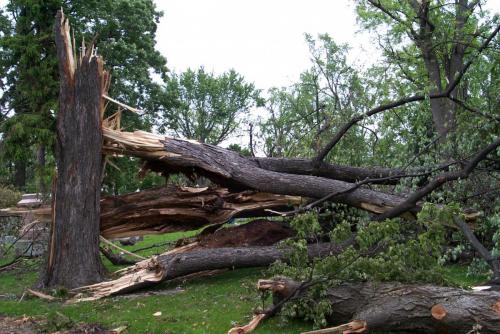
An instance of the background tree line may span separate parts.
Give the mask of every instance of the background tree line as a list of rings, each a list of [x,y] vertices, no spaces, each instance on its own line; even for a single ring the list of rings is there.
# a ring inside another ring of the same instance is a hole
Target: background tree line
[[[258,101],[258,90],[232,69],[218,76],[201,68],[178,74],[169,72],[166,65],[166,58],[155,49],[157,24],[162,15],[151,0],[87,1],[34,0],[8,1],[0,13],[0,71],[1,75],[0,122],[0,182],[4,185],[11,185],[22,191],[48,193],[54,172],[54,147],[55,119],[59,87],[53,28],[56,11],[61,8],[69,15],[79,50],[95,38],[96,51],[106,59],[106,66],[112,73],[111,90],[108,94],[115,99],[144,111],[141,115],[130,113],[123,113],[122,127],[126,130],[170,130],[180,135],[216,145],[225,140],[236,130],[238,116],[247,112]],[[103,191],[117,194],[162,184],[163,179],[155,175],[148,175],[142,179],[137,176],[139,162],[128,157],[114,160],[113,165],[119,168],[107,167]],[[115,112],[109,105],[108,112]]]

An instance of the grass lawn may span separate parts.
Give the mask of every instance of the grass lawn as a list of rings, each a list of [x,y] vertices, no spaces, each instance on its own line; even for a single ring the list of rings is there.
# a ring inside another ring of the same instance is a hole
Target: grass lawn
[[[97,323],[109,328],[115,328],[126,324],[130,327],[125,333],[156,333],[160,334],[203,333],[226,333],[235,323],[242,324],[249,320],[253,309],[260,304],[260,299],[255,289],[256,280],[266,276],[264,269],[243,269],[230,271],[211,277],[200,278],[185,282],[165,283],[155,286],[154,291],[162,291],[162,295],[127,297],[114,297],[92,302],[85,302],[69,305],[58,302],[48,302],[35,298],[25,297],[19,302],[25,288],[35,283],[38,274],[37,261],[26,259],[24,269],[0,273],[0,315],[16,317],[24,315],[52,319],[58,318],[61,314],[75,322]],[[284,324],[277,317],[267,321],[255,331],[256,334],[273,333],[297,333],[313,329],[311,324],[298,321]],[[456,266],[447,268],[447,276],[453,283],[461,285],[471,285],[482,281],[486,277],[466,277],[466,268]],[[160,236],[147,236],[144,241],[126,248],[131,250],[184,237],[187,233],[174,233]],[[143,251],[141,255],[148,256],[165,251],[164,247]],[[105,264],[109,270],[115,270],[120,267],[112,266],[106,259]],[[157,312],[161,312],[161,316],[152,316]]]

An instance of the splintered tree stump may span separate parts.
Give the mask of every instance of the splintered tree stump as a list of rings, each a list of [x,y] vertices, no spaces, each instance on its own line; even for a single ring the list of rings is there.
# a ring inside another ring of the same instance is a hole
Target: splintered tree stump
[[[354,284],[344,283],[339,286],[333,287],[328,290],[327,296],[332,306],[331,323],[339,326],[339,330],[349,333],[387,331],[401,333],[475,333],[474,328],[480,333],[499,333],[500,327],[500,311],[496,305],[500,305],[500,291],[470,291],[457,288],[428,285],[407,285],[399,283],[364,283]],[[284,278],[258,281],[260,290],[271,290],[278,301],[293,293],[299,284],[295,281]],[[351,328],[354,322],[366,324],[361,331],[350,331],[340,327],[350,324]],[[327,330],[309,332],[312,333],[328,333]]]
[[[106,93],[109,85],[109,75],[103,68],[103,60],[94,54],[92,45],[88,50],[82,49],[82,54],[78,59],[74,59],[73,48],[68,20],[61,10],[57,13],[55,32],[60,81],[59,108],[56,127],[57,132],[56,149],[57,175],[54,198],[54,210],[51,232],[46,273],[44,283],[49,286],[64,286],[70,288],[101,281],[104,271],[100,260],[99,247],[100,195],[101,188],[102,146],[103,140],[101,126],[104,107],[102,95]]]

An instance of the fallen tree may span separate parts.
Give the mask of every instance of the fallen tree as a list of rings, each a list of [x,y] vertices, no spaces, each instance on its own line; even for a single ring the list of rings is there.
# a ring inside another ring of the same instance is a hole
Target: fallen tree
[[[253,247],[232,247],[197,249],[200,245],[196,242],[178,248],[147,260],[139,262],[135,265],[119,271],[120,277],[116,279],[74,289],[73,292],[81,294],[76,297],[76,301],[93,300],[113,295],[125,293],[156,284],[163,281],[209,270],[232,268],[259,267],[267,266],[278,260],[287,261],[288,255],[286,249],[282,249],[275,246]],[[308,257],[313,258],[341,253],[346,246],[351,244],[352,240],[341,245],[326,243],[308,245]]]
[[[337,327],[309,332],[311,334],[342,332],[343,333],[362,333],[382,330],[387,331],[405,333],[497,333],[500,326],[500,291],[468,291],[458,288],[446,287],[431,285],[408,285],[397,283],[368,283],[344,283],[338,286],[333,286],[327,290],[327,298],[331,304],[332,310],[329,320],[331,324],[337,324]],[[277,278],[269,280],[259,280],[258,289],[262,291],[272,291],[275,303],[270,309],[255,316],[251,323],[245,326],[237,327],[230,330],[229,334],[238,334],[250,333],[269,314],[273,314],[286,302],[300,297],[303,292],[307,289],[309,285],[284,278]]]
[[[245,224],[225,228],[221,228],[220,224],[214,225],[205,229],[199,234],[193,237],[179,239],[175,244],[176,247],[189,246],[190,251],[197,249],[233,247],[270,246],[284,239],[295,236],[296,232],[287,224],[281,222],[262,219],[258,219]],[[137,260],[130,260],[123,257],[122,255],[113,253],[109,248],[112,244],[106,240],[105,245],[100,247],[101,253],[112,263],[116,265],[129,265],[137,263]],[[167,243],[158,244],[134,251],[134,253],[129,252],[116,245],[112,246],[120,251],[125,255],[131,255],[135,258],[138,258],[137,251],[151,248],[172,245],[172,241]]]
[[[168,186],[119,196],[104,197],[101,201],[101,234],[106,238],[111,238],[158,233],[167,233],[181,231],[195,230],[208,225],[222,224],[233,218],[268,216],[272,214],[266,210],[278,210],[299,205],[305,200],[297,196],[278,195],[253,191],[230,192],[227,188],[197,188]]]
[[[359,187],[347,182],[308,175],[289,174],[276,172],[260,168],[258,163],[235,152],[227,149],[194,141],[166,137],[140,131],[130,132],[123,132],[107,128],[102,128],[105,140],[103,150],[106,154],[135,156],[148,161],[147,168],[167,176],[174,173],[182,173],[188,176],[195,174],[207,177],[215,183],[228,188],[232,191],[240,191],[249,189],[276,194],[320,198],[336,193],[336,201],[379,214],[397,206],[404,201],[403,197],[382,192]],[[409,211],[415,213],[421,208],[417,204]]]
[[[178,187],[171,185],[166,187],[156,188],[118,196],[111,196],[103,197],[100,202],[101,217],[100,228],[101,235],[108,239],[141,235],[194,230],[210,225],[220,225],[233,218],[269,216],[274,214],[266,210],[285,210],[293,206],[301,205],[307,200],[297,196],[278,195],[253,191],[230,192],[227,188],[204,188]],[[30,223],[35,221],[42,224],[50,224],[52,217],[52,211],[50,207],[46,206],[34,209],[12,208],[0,210],[0,217],[18,217]]]

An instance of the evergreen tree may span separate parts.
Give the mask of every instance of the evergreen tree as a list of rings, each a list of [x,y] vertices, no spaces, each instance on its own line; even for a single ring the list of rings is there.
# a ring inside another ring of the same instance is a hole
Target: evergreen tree
[[[3,94],[0,100],[4,119],[0,127],[3,167],[13,166],[15,183],[19,188],[25,188],[27,166],[37,165],[39,185],[34,187],[32,174],[27,174],[30,185],[29,190],[44,190],[53,169],[54,122],[57,111],[58,79],[53,32],[53,22],[57,10],[62,7],[70,18],[76,40],[90,41],[95,37],[97,52],[103,55],[107,62],[106,67],[112,72],[112,79],[110,95],[126,103],[147,110],[146,114],[140,116],[124,112],[122,123],[125,128],[151,129],[152,120],[163,105],[168,104],[160,84],[167,76],[166,60],[155,48],[156,28],[162,13],[157,11],[152,0],[85,1],[37,0],[10,0],[3,10],[1,20],[0,52],[1,56],[0,65]],[[111,184],[121,183],[113,171],[108,171],[106,181]],[[125,159],[117,164],[123,165],[138,165],[134,160]],[[154,73],[160,83],[153,81]],[[129,179],[135,179],[134,175],[129,175]],[[45,169],[46,161],[51,162]]]

